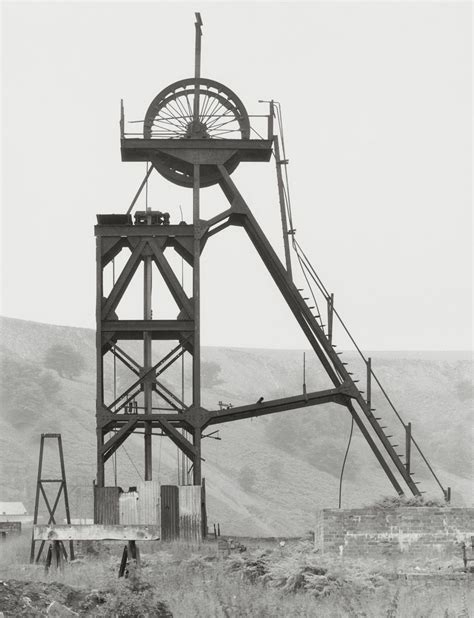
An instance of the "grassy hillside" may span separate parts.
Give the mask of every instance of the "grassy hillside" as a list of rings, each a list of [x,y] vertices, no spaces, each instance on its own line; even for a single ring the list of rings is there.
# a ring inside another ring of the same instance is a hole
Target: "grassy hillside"
[[[220,427],[220,441],[209,439],[203,443],[204,469],[208,490],[209,523],[219,522],[226,533],[251,534],[298,534],[313,527],[314,511],[319,508],[337,506],[339,474],[350,428],[350,419],[346,410],[340,406],[329,405],[227,424]],[[91,516],[91,487],[95,472],[95,339],[92,330],[48,325],[1,317],[1,333],[0,500],[22,500],[31,511],[33,505],[40,433],[59,432],[63,435],[72,515],[78,517]],[[463,354],[383,353],[372,352],[373,365],[405,419],[412,421],[414,434],[445,485],[452,486],[454,504],[471,504],[470,481],[472,470],[472,359]],[[302,353],[298,351],[208,348],[203,350],[203,405],[216,409],[220,400],[234,405],[302,392]],[[343,506],[361,506],[393,491],[359,432],[355,431],[346,468],[343,496]],[[116,455],[119,484],[125,488],[136,483],[143,471],[142,436],[137,435],[129,439]],[[45,360],[50,347],[67,342],[85,361],[83,372],[71,379],[60,369],[45,366]],[[176,483],[177,450],[166,439],[154,438],[154,476],[166,483]],[[377,411],[403,451],[403,439],[393,415],[376,395]],[[313,359],[307,363],[308,389],[325,388],[327,382]],[[429,495],[441,495],[416,458],[413,470]],[[180,373],[177,365],[164,375],[168,384],[180,392]],[[345,358],[356,375],[362,369],[353,355],[346,353]],[[108,483],[113,484],[113,475],[109,472]]]

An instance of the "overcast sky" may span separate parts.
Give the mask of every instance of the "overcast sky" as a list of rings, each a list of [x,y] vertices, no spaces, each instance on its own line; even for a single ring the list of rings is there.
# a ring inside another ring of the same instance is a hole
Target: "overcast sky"
[[[230,3],[36,3],[2,3],[2,314],[23,319],[95,328],[95,254],[93,229],[96,213],[125,212],[144,174],[144,164],[120,162],[118,122],[120,99],[124,98],[127,118],[142,119],[151,100],[165,85],[193,74],[194,10],[200,10],[204,24],[202,75],[223,82],[239,95],[251,115],[267,111],[257,100],[274,98],[282,104],[296,236],[331,292],[335,292],[335,303],[363,349],[461,350],[472,347],[471,8],[470,2]],[[203,257],[202,304],[204,345],[300,348],[307,345],[241,229],[229,229],[209,242]],[[241,164],[233,178],[280,255],[279,212],[273,163]],[[169,211],[173,221],[179,220],[179,205],[190,221],[191,191],[177,189],[155,174],[150,183],[150,202],[154,209]],[[203,217],[228,207],[216,188],[202,191]],[[160,287],[155,285],[155,299],[160,306]]]

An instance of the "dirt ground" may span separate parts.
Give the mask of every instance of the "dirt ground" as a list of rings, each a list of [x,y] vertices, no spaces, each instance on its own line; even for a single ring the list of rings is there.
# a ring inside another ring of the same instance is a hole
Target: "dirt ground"
[[[49,583],[38,581],[21,581],[12,579],[0,582],[0,608],[6,618],[18,616],[43,616],[47,615],[64,616],[92,612],[94,608],[100,605],[101,599],[97,592],[92,592],[56,582]]]

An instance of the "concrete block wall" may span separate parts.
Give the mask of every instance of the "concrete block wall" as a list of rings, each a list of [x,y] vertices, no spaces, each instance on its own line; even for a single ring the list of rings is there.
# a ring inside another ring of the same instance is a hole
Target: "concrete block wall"
[[[325,509],[318,512],[315,529],[315,547],[324,553],[342,553],[349,556],[377,556],[407,553],[438,553],[459,554],[461,542],[469,543],[474,535],[474,508],[434,507],[399,507],[392,509],[376,509],[372,508],[352,509]]]

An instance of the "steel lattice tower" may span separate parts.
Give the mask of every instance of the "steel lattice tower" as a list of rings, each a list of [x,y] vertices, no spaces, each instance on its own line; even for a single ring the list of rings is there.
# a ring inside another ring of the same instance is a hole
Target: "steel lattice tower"
[[[123,107],[121,122],[121,160],[148,162],[149,170],[139,190],[143,187],[153,169],[172,183],[192,190],[193,224],[170,224],[166,216],[148,211],[137,213],[134,225],[130,212],[124,215],[99,215],[96,228],[97,250],[97,486],[104,487],[104,465],[119,446],[138,429],[144,432],[145,480],[152,479],[151,440],[154,429],[170,438],[192,462],[193,484],[201,484],[201,442],[204,430],[212,425],[332,402],[346,407],[398,494],[408,490],[414,495],[420,494],[407,462],[403,462],[373,413],[369,394],[364,398],[328,336],[323,330],[293,282],[288,254],[288,234],[284,230],[286,265],[279,259],[231,177],[240,162],[268,162],[274,151],[278,170],[287,162],[280,160],[278,141],[273,131],[273,105],[271,101],[266,138],[251,139],[250,119],[242,102],[229,88],[215,81],[201,77],[201,19],[197,13],[194,77],[175,82],[160,92],[150,104],[144,119],[142,135],[133,137],[126,134]],[[208,239],[230,226],[238,226],[246,232],[332,383],[332,387],[322,391],[300,393],[293,396],[226,409],[208,410],[201,405],[200,283],[200,258]],[[160,381],[160,374],[186,352],[192,355],[192,404],[187,405]],[[110,404],[104,401],[104,357],[111,353],[137,376],[135,382]],[[142,262],[144,266],[144,314],[141,320],[124,320],[117,317],[115,310]],[[151,313],[151,271],[156,267],[179,307],[179,315],[174,320],[155,320]],[[227,208],[209,220],[202,219],[200,207],[201,189],[218,184],[228,202]],[[164,254],[166,248],[173,248],[192,269],[192,297],[188,296]],[[103,270],[124,249],[130,250],[130,256],[107,297],[103,290]],[[154,340],[174,340],[178,344],[156,364],[152,362],[151,346]],[[121,340],[143,341],[143,360],[138,362],[120,347]],[[154,392],[168,403],[170,409],[164,412],[153,408]],[[131,404],[140,393],[144,405],[137,411]]]

